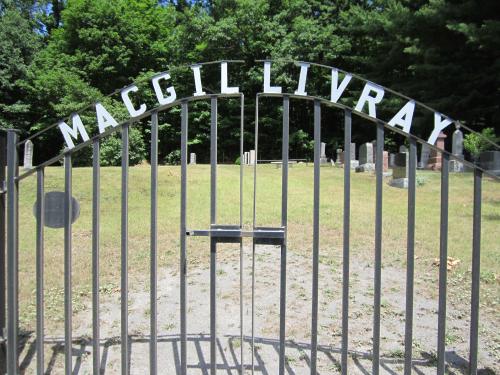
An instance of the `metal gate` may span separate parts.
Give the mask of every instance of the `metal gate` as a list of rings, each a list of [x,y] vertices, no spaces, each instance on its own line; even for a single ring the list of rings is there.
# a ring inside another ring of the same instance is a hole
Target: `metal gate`
[[[158,217],[158,112],[181,106],[180,270],[180,374],[187,374],[187,243],[189,236],[207,236],[210,239],[210,374],[217,373],[217,244],[240,243],[240,331],[242,336],[240,372],[254,371],[254,357],[244,360],[243,356],[245,339],[254,351],[254,306],[255,274],[252,272],[252,338],[244,338],[242,288],[243,238],[247,237],[253,241],[252,267],[255,267],[255,245],[272,244],[280,247],[279,375],[287,373],[285,363],[287,284],[287,204],[288,204],[289,116],[291,99],[312,101],[314,106],[314,203],[311,313],[310,374],[317,374],[318,338],[320,172],[321,112],[327,106],[344,112],[344,133],[345,154],[350,155],[352,114],[372,122],[377,129],[372,374],[378,374],[380,365],[381,273],[382,272],[383,147],[386,129],[399,133],[409,140],[407,242],[404,374],[410,374],[412,370],[413,301],[414,301],[415,195],[416,196],[417,143],[426,144],[425,141],[378,120],[338,103],[316,97],[290,94],[257,94],[255,112],[255,152],[259,150],[259,99],[264,97],[282,98],[281,227],[260,227],[256,224],[257,161],[253,168],[253,228],[245,229],[242,222],[243,181],[244,167],[240,164],[240,221],[227,226],[217,221],[217,101],[230,97],[241,99],[240,155],[244,160],[244,94],[216,94],[188,97],[146,112],[132,121],[127,121],[28,171],[19,172],[19,151],[25,141],[20,141],[15,129],[2,134],[0,180],[6,183],[0,187],[0,266],[8,276],[0,278],[0,325],[2,356],[6,348],[6,370],[11,375],[19,373],[19,301],[18,301],[18,187],[26,177],[36,173],[36,353],[37,353],[37,374],[44,374],[44,168],[64,159],[64,329],[65,374],[73,374],[72,345],[72,154],[85,147],[93,147],[93,180],[92,181],[92,276],[93,353],[99,353],[100,145],[102,138],[119,130],[122,132],[122,164],[121,164],[121,374],[129,374],[129,338],[128,307],[128,184],[129,184],[129,128],[134,122],[149,117],[151,121],[150,374],[159,373],[157,359]],[[439,314],[438,313],[437,374],[445,374],[446,301],[447,301],[448,176],[450,159],[456,159],[474,169],[473,260],[472,262],[469,374],[476,374],[478,354],[479,284],[480,285],[481,185],[485,170],[427,143],[442,154],[440,219]],[[192,101],[210,100],[210,228],[192,228],[187,221],[188,110]],[[350,167],[344,167],[341,372],[347,374],[349,352]],[[101,368],[99,355],[93,355],[93,374],[100,374]]]

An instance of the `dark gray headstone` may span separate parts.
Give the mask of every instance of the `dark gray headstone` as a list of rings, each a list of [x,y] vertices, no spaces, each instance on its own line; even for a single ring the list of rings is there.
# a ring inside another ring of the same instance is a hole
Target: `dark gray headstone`
[[[64,228],[64,201],[65,193],[57,191],[46,192],[44,199],[45,207],[44,217],[45,221],[45,226],[52,228]],[[72,196],[72,224],[78,219],[80,212],[80,207],[78,201]],[[36,213],[38,205],[36,201],[33,208],[33,212],[36,218]]]
[[[430,149],[427,144],[423,144],[421,148],[420,160],[418,164],[418,167],[422,169],[425,169],[427,166],[430,156]]]
[[[395,155],[394,162],[395,164],[393,170],[393,179],[407,178],[408,176],[408,153],[399,153]]]
[[[407,153],[396,153],[394,157],[394,165],[397,167],[406,167],[407,163],[408,155]]]
[[[480,154],[479,159],[479,166],[488,171],[492,172],[497,175],[500,175],[500,151],[485,151]]]

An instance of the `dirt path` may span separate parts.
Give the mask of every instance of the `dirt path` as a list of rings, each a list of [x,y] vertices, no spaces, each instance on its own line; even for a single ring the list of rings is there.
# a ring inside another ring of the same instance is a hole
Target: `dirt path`
[[[256,261],[256,338],[255,373],[260,374],[277,374],[279,322],[279,249],[271,246],[257,248]],[[288,278],[286,338],[287,374],[309,374],[310,370],[311,258],[290,252],[288,258]],[[218,267],[218,374],[237,374],[240,361],[239,316],[239,260],[237,251],[222,250]],[[373,269],[368,262],[351,259],[349,341],[349,374],[371,374],[371,350],[373,294]],[[382,294],[381,347],[382,363],[381,374],[401,374],[403,370],[405,307],[405,271],[385,266],[382,271]],[[320,374],[337,374],[340,369],[341,315],[341,265],[320,263],[319,347],[318,368]],[[188,374],[209,374],[210,349],[209,340],[209,268],[191,265],[188,274]],[[179,339],[179,279],[177,269],[162,269],[160,273],[158,296],[158,363],[161,374],[176,374],[179,367],[180,350]],[[437,300],[422,286],[426,280],[421,278],[415,286],[413,351],[414,355],[414,374],[435,374],[435,352],[437,329]],[[149,372],[149,288],[140,280],[133,280],[129,300],[129,329],[132,339],[130,365],[132,374],[145,374]],[[116,374],[120,372],[120,309],[119,290],[101,297],[101,358],[103,373]],[[467,365],[468,351],[468,315],[467,304],[449,304],[447,326],[447,361],[450,374],[464,374]],[[500,374],[498,320],[483,320],[481,321],[479,362],[482,374]],[[85,338],[74,346],[74,374],[92,374],[92,348],[89,337],[92,331],[90,305],[88,310],[74,317],[74,336]],[[251,249],[245,249],[244,265],[244,364],[249,374],[251,362],[250,340],[251,330]],[[62,374],[64,356],[61,341],[48,342],[46,346],[46,365],[50,374]],[[26,373],[34,373],[36,362],[30,342],[23,351]]]

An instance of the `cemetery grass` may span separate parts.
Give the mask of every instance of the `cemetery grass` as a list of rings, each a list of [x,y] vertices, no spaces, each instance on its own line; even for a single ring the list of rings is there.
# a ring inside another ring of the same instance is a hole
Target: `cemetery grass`
[[[450,186],[448,255],[458,261],[448,272],[449,299],[465,306],[469,303],[472,236],[473,187],[472,174],[450,174]],[[416,257],[416,289],[425,288],[425,292],[437,299],[440,214],[440,173],[418,171],[419,180],[424,182],[417,190],[415,253]],[[100,270],[101,295],[120,294],[120,186],[121,169],[110,167],[101,169]],[[91,232],[92,172],[91,168],[76,168],[73,172],[73,194],[80,204],[80,217],[73,226],[73,314],[90,308],[92,266]],[[150,166],[144,164],[130,169],[129,210],[129,267],[130,286],[149,287],[150,199]],[[500,243],[498,239],[500,219],[500,191],[498,184],[485,177],[483,185],[481,268],[481,296],[482,314],[494,316],[499,304]],[[343,168],[321,167],[320,234],[320,261],[337,274],[342,270],[343,194]],[[32,331],[35,326],[35,224],[33,209],[36,193],[36,179],[31,177],[20,182],[20,316],[22,329]],[[180,166],[160,166],[158,196],[158,257],[160,270],[177,270],[179,258]],[[303,164],[289,169],[289,190],[288,235],[289,251],[312,258],[313,188],[313,167]],[[374,252],[375,178],[372,173],[352,173],[351,210],[351,258],[372,265]],[[407,190],[390,187],[383,182],[383,267],[401,270],[401,280],[405,278],[406,250]],[[60,330],[63,324],[64,279],[63,256],[63,230],[46,228],[45,233],[45,297],[47,330]],[[257,226],[279,226],[281,209],[281,169],[268,165],[258,166],[257,203]],[[189,229],[205,229],[209,227],[210,201],[210,169],[208,165],[188,166],[188,208],[187,221]],[[218,169],[218,223],[239,224],[239,165],[221,165]],[[188,269],[209,267],[209,244],[206,238],[188,238]],[[253,190],[253,167],[245,167],[243,197],[243,225],[252,226]],[[45,191],[64,190],[63,169],[59,167],[46,168]],[[223,247],[219,253],[219,261],[233,257],[237,248]],[[248,249],[252,242],[245,242]]]

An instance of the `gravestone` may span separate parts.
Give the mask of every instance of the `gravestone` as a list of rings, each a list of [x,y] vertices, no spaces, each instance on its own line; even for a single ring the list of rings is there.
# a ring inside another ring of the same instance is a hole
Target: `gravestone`
[[[337,158],[336,162],[336,166],[340,167],[343,166],[344,162],[344,153],[342,149],[337,149],[336,152]]]
[[[33,167],[32,160],[33,162],[33,156],[34,146],[31,140],[27,140],[25,143],[24,148],[24,153],[23,168],[26,169],[32,169]]]
[[[355,168],[359,166],[359,162],[360,161],[356,160],[356,145],[355,143],[351,143],[350,154],[350,168],[353,169],[357,169]]]
[[[388,151],[383,151],[383,173],[388,172],[389,166],[389,155]]]
[[[453,134],[452,139],[452,154],[457,157],[462,159],[464,158],[463,151],[463,134],[460,129],[460,127],[457,123],[456,128]],[[450,160],[450,170],[453,172],[463,172],[464,168],[463,164],[457,160]]]
[[[357,160],[356,157],[356,145],[355,143],[351,143],[350,152],[350,160],[353,161]]]
[[[394,153],[390,153],[389,156],[388,165],[389,163],[389,168],[394,168],[395,164],[395,155]]]
[[[375,168],[373,150],[373,143],[365,143],[360,146],[359,153],[359,166],[356,167],[356,172],[362,172],[373,171]]]
[[[485,151],[480,154],[478,161],[479,166],[487,171],[496,175],[500,177],[500,151]]]
[[[426,169],[434,170],[437,171],[441,170],[442,164],[442,156],[441,152],[435,151],[437,150],[432,149],[430,155],[428,163]],[[436,141],[436,147],[437,147],[444,150],[445,148],[445,139],[448,137],[442,132],[441,132],[438,137]]]
[[[188,164],[196,164],[196,153],[190,153],[190,163]]]
[[[401,188],[408,188],[408,176],[409,154],[406,152],[402,153],[395,154],[394,161],[393,175],[391,181],[390,179],[389,185],[394,187]]]
[[[362,165],[368,163],[374,163],[374,154],[373,150],[374,148],[372,143],[365,143],[360,146],[359,153],[359,161],[360,165]]]
[[[423,144],[421,148],[420,161],[419,159],[418,168],[421,169],[425,169],[427,166],[430,154],[430,149],[428,145],[427,144]]]
[[[320,160],[320,164],[325,164],[329,161],[328,160],[326,156],[326,143],[322,142],[321,143],[321,149]]]
[[[249,165],[254,165],[256,162],[256,155],[255,150],[250,150],[249,155]]]

